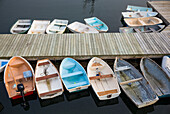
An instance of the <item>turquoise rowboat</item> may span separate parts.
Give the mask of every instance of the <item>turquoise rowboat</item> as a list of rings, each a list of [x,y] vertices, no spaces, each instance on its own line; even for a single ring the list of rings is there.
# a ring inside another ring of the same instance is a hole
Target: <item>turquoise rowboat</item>
[[[148,11],[152,12],[154,10],[152,8],[144,7],[136,6],[128,5],[126,10],[131,11],[139,11],[137,12],[144,11]]]
[[[87,18],[83,20],[87,23],[85,24],[87,24],[92,27],[93,27],[99,31],[100,32],[107,32],[108,30],[108,26],[106,24],[96,17],[90,17],[92,18]]]
[[[69,92],[75,92],[89,88],[87,87],[90,86],[89,80],[88,80],[86,72],[82,66],[75,60],[71,58],[65,58],[62,62],[60,66],[60,74],[63,82],[66,88]]]

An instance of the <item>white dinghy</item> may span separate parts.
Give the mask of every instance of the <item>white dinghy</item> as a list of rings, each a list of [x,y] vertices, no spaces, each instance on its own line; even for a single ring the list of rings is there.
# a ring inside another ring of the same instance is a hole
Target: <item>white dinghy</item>
[[[88,64],[87,69],[88,77],[92,86],[93,89],[100,100],[104,100],[111,99],[117,97],[118,97],[121,92],[117,81],[117,77],[115,77],[115,76],[112,69],[110,68],[108,64],[101,59],[96,57],[92,58]]]
[[[45,34],[46,29],[50,23],[50,20],[34,20],[32,24],[30,29],[27,34]]]
[[[79,22],[74,22],[68,25],[69,30],[75,33],[100,33],[94,28]]]
[[[64,20],[54,19],[51,24],[47,27],[46,32],[48,34],[63,34],[66,29],[66,28],[68,24],[68,20]]]
[[[57,69],[52,63],[50,60],[46,59],[42,60],[39,60],[37,63],[35,71],[35,81],[38,94],[38,96],[42,99],[46,99],[53,98],[62,94],[64,90],[63,87],[61,80],[60,75]]]

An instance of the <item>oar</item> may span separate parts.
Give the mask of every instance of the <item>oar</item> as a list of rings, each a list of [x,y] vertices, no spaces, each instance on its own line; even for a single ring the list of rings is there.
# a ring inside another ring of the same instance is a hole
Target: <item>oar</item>
[[[16,80],[14,76],[11,68],[9,64],[8,65],[8,66],[10,70],[12,76],[17,87],[17,85],[18,85]],[[16,88],[15,88],[16,90],[18,89]]]

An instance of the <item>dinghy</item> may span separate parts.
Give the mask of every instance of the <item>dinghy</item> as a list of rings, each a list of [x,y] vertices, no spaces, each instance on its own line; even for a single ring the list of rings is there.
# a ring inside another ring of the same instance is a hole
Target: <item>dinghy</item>
[[[68,20],[64,20],[54,19],[51,24],[47,27],[46,32],[48,34],[63,34],[64,30],[65,31],[68,24]]]
[[[117,76],[119,84],[120,85],[122,89],[125,93],[138,108],[140,108],[148,106],[153,104],[158,101],[159,98],[157,96],[140,72],[133,66],[129,63],[123,60],[117,59],[116,58],[114,65],[114,71],[116,76]]]
[[[111,99],[117,97],[118,97],[121,92],[117,81],[117,77],[114,75],[113,71],[106,62],[105,63],[102,59],[95,57],[93,57],[88,64],[87,69],[88,77],[90,81],[90,83],[92,86],[92,87],[96,94],[99,99],[100,100],[104,100]]]
[[[142,58],[140,64],[140,68],[144,76],[151,86],[159,98],[160,97],[166,97],[170,96],[170,79],[167,74],[163,71],[159,65],[152,60],[148,58]]]
[[[135,33],[135,32],[134,28],[130,27],[119,27],[119,32],[122,33]]]
[[[71,32],[78,33],[99,33],[97,30],[92,27],[89,26],[79,22],[74,22],[70,24],[69,23],[68,27]]]
[[[141,33],[145,33],[158,32],[162,31],[165,27],[165,25],[154,25],[150,26],[146,26],[134,27],[120,27],[119,30],[120,33],[136,33],[134,32]]]
[[[146,12],[142,11],[144,12],[122,12],[123,17],[126,18],[135,18],[148,17],[153,17],[157,15],[159,13],[155,12]]]
[[[106,24],[96,17],[90,17],[92,18],[87,18],[83,20],[87,23],[86,24],[96,29],[100,32],[107,32],[108,30],[108,26]]]
[[[13,34],[23,34],[27,32],[31,26],[31,20],[29,19],[19,19],[11,28],[10,32]]]
[[[146,11],[144,12],[148,11],[152,12],[154,10],[152,8],[144,7],[136,6],[128,5],[126,10],[131,11],[139,11],[137,12]]]
[[[1,59],[0,60],[0,73],[4,71],[5,67],[9,60]]]
[[[60,66],[60,72],[62,80],[66,88],[69,92],[75,92],[86,89],[90,86],[89,80],[88,80],[86,72],[82,66],[75,60],[71,58],[65,58],[62,62]]]
[[[144,17],[142,18],[125,18],[124,20],[127,24],[129,26],[133,26],[131,27],[138,26],[144,26],[155,25],[163,23],[162,20],[156,17]]]
[[[4,74],[4,81],[9,98],[15,99],[29,95],[33,94],[34,89],[34,84],[33,80],[34,72],[31,65],[28,62],[28,61],[23,58],[18,56],[15,56],[11,58],[6,66]]]
[[[38,60],[35,71],[35,81],[38,94],[38,96],[42,99],[46,99],[53,98],[62,94],[64,90],[63,87],[61,80],[60,75],[57,69],[49,59],[45,59],[41,60]]]
[[[165,71],[169,78],[170,78],[170,56],[164,56],[162,60],[162,69]]]
[[[45,34],[46,29],[50,23],[50,20],[34,20],[32,24],[30,29],[27,34]]]

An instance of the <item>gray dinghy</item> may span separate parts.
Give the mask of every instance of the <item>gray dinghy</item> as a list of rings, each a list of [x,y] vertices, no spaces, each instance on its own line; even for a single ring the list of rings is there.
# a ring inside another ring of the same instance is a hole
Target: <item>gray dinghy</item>
[[[140,63],[140,67],[143,74],[151,86],[158,96],[159,97],[169,97],[170,95],[170,78],[168,76],[157,63],[152,60],[148,58],[142,58]]]
[[[145,107],[153,104],[159,100],[157,99],[159,99],[155,93],[152,89],[150,85],[148,84],[146,80],[138,70],[133,66],[129,63],[123,60],[118,59],[118,61],[116,58],[114,65],[114,70],[116,75],[118,79],[118,81],[121,87],[125,93],[132,101],[135,105],[139,108]]]

